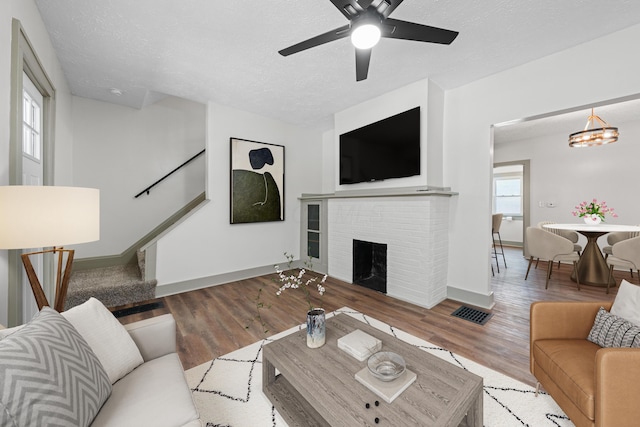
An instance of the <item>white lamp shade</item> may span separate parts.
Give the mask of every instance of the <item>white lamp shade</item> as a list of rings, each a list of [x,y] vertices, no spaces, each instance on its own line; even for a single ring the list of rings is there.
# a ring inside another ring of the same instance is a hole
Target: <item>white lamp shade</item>
[[[100,238],[99,225],[100,219],[99,190],[88,188],[48,186],[0,186],[0,249],[25,249],[58,246],[96,241]]]

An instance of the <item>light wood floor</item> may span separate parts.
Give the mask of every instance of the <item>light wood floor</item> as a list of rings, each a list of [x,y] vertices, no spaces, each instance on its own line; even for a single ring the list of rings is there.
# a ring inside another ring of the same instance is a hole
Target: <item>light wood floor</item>
[[[462,304],[447,299],[432,309],[422,308],[361,287],[330,278],[327,281],[323,307],[328,311],[347,306],[395,326],[405,331],[533,386],[535,382],[529,371],[529,307],[532,302],[541,300],[610,301],[615,297],[617,287],[607,296],[604,288],[585,286],[579,292],[575,283],[569,279],[570,265],[562,265],[558,271],[555,265],[549,288],[544,290],[546,263],[541,261],[537,270],[532,267],[528,280],[524,280],[527,264],[520,249],[505,248],[507,269],[500,259],[500,273],[496,272],[492,280],[495,302],[492,318],[483,326],[450,315]],[[272,307],[262,311],[270,335],[304,322],[306,318],[306,306],[299,293],[274,296],[278,285],[273,282],[274,274],[184,293],[159,299],[165,303],[163,308],[123,317],[121,321],[125,323],[169,312],[175,316],[178,330],[178,351],[185,369],[193,367],[256,341],[264,336],[259,323],[250,321],[256,312],[254,299],[260,289],[264,289],[264,301]],[[621,277],[638,284],[637,276],[630,280],[629,273],[615,272],[619,284]]]

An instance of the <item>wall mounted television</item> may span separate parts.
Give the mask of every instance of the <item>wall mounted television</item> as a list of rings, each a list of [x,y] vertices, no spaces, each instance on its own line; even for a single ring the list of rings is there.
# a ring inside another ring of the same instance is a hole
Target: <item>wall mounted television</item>
[[[340,135],[339,140],[339,181],[341,185],[408,177],[420,174],[420,106]]]

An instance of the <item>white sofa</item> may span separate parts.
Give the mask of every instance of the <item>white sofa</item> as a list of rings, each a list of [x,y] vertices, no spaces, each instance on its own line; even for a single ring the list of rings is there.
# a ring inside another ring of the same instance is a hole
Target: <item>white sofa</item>
[[[124,327],[140,352],[143,362],[129,372],[124,374],[112,384],[110,394],[91,423],[91,427],[128,427],[152,426],[157,427],[198,427],[202,425],[184,374],[183,368],[176,351],[176,323],[171,313],[125,325]],[[0,330],[0,340],[10,335],[23,326]],[[125,351],[117,348],[108,348],[109,353],[115,359]],[[92,331],[101,329],[91,324]],[[91,340],[87,340],[93,351]],[[82,333],[82,328],[74,325]]]
[[[91,425],[95,427],[118,426],[171,426],[200,427],[201,423],[189,388],[186,381],[182,365],[176,351],[176,327],[174,318],[171,313],[126,325],[125,327],[140,350],[144,363],[118,381],[113,386],[111,395],[102,407]]]

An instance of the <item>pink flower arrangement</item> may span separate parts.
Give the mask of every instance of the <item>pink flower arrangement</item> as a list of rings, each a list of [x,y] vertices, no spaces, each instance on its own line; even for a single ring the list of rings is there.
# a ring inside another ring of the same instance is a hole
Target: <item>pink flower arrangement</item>
[[[590,202],[584,201],[574,208],[577,210],[572,212],[573,215],[578,217],[591,216],[598,216],[603,222],[605,214],[609,214],[614,218],[618,217],[617,213],[615,213],[613,208],[608,207],[605,201],[599,202],[595,198]]]

